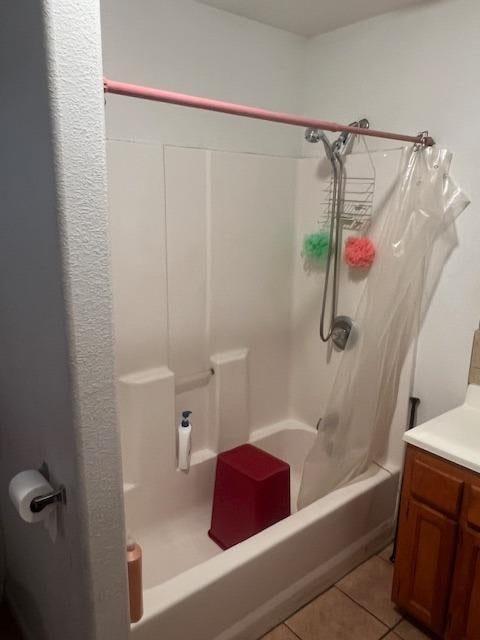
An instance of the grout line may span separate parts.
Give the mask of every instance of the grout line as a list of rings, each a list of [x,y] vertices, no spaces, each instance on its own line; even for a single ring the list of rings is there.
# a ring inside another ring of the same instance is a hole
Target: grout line
[[[379,557],[382,561],[386,562],[389,566],[394,567],[394,563],[389,560],[389,559],[382,557],[378,554],[377,553],[377,557]]]
[[[355,604],[359,607],[365,611],[378,621],[381,622],[389,631],[394,627],[390,627],[386,622],[382,620],[364,606],[356,601],[355,599],[336,585],[333,586],[348,598]],[[396,622],[394,626],[397,624]]]
[[[417,622],[412,618],[407,616],[406,617],[402,615],[402,617],[392,630],[401,640],[405,640],[405,636],[399,634],[396,630],[400,625],[401,623],[405,621],[425,638],[425,640],[433,640],[438,637],[430,631],[421,625],[421,623]]]
[[[392,630],[400,639],[400,640],[404,640],[404,636],[399,635],[396,631],[395,631],[406,618],[405,618],[402,616],[401,618]],[[422,631],[421,629],[418,630]],[[427,637],[428,639],[428,636]]]
[[[300,636],[288,625],[286,621],[285,620],[282,624],[288,629],[289,629],[294,636],[299,640],[305,640]]]
[[[289,619],[310,605],[318,598],[332,589],[333,585],[323,590],[313,597],[306,603],[297,608],[294,612],[289,615],[288,618],[281,623],[288,627],[300,640],[303,640],[291,629],[287,623]]]
[[[337,582],[323,590],[313,597],[308,602],[301,606],[288,617],[290,618],[310,605],[318,598],[332,589],[336,588],[358,606],[384,625],[387,629],[386,635],[392,630],[383,621],[378,618],[367,609],[357,602],[346,593],[336,586],[344,577],[349,575],[372,558],[377,556],[379,552],[377,554],[373,554],[361,563],[357,565],[347,573],[340,577]],[[302,640],[289,626],[285,620],[282,624],[283,624],[299,638]],[[394,625],[396,626],[400,623],[403,617]]]
[[[338,590],[356,605],[386,627],[386,632],[377,640],[382,640],[402,622],[403,616],[397,621],[393,627],[391,627],[362,605],[352,598],[349,594],[345,592],[338,586],[338,582],[351,573],[374,557],[379,557],[383,550],[367,558],[363,563],[358,565],[343,577],[339,579],[339,581],[328,588],[322,591],[305,604],[298,609],[279,625],[278,626],[285,625],[298,640],[304,640],[289,625],[287,621],[297,613],[310,605],[315,600],[334,588]],[[380,558],[385,562],[391,565],[390,561],[384,558]]]

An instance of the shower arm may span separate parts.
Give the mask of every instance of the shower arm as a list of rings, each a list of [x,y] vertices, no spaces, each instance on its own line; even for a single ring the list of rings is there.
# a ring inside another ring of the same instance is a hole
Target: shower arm
[[[344,125],[332,122],[306,118],[286,113],[271,111],[254,107],[168,91],[111,80],[104,78],[104,93],[110,93],[130,97],[155,101],[250,118],[321,130],[354,134],[403,141],[423,146],[433,146],[435,142],[428,132],[424,131],[414,136],[372,129],[366,129],[359,126]]]

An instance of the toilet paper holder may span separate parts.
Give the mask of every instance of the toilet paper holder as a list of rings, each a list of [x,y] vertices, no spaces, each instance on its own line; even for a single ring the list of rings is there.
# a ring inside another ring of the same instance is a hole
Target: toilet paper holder
[[[30,504],[30,508],[33,513],[39,513],[50,504],[59,503],[66,504],[66,494],[65,487],[61,486],[58,490],[53,491],[47,494],[33,498]]]

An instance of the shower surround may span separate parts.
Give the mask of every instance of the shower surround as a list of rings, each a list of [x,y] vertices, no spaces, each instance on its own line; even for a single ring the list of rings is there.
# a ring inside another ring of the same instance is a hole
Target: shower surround
[[[127,529],[144,550],[145,617],[132,631],[134,639],[187,638],[195,628],[195,640],[254,639],[388,540],[392,531],[401,455],[400,436],[406,417],[411,361],[405,367],[399,406],[392,430],[377,441],[375,461],[363,477],[296,513],[296,504],[303,462],[312,444],[340,356],[318,340],[318,322],[324,271],[307,272],[300,254],[304,235],[316,229],[319,204],[330,176],[328,163],[318,158],[301,159],[116,141],[108,141],[110,206],[119,406],[123,452]],[[224,553],[208,538],[217,452],[249,441],[290,463],[292,471],[292,516]],[[397,175],[400,151],[373,153],[376,170],[375,210],[379,216]],[[176,471],[176,426],[181,410],[192,410],[193,459],[189,474]],[[355,318],[355,310],[365,279],[341,267],[339,311]],[[346,169],[358,175],[369,161],[365,153],[350,154]]]

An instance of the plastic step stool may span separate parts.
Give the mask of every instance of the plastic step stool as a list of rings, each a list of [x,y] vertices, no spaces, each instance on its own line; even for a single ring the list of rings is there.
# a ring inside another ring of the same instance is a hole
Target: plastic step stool
[[[218,455],[217,464],[211,526],[208,534],[222,549],[226,549],[250,537],[290,515],[290,466],[285,462],[250,444],[245,444]]]

